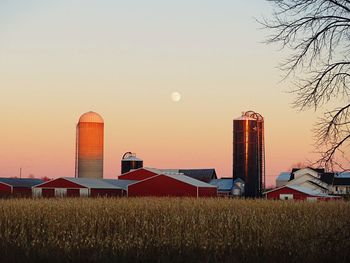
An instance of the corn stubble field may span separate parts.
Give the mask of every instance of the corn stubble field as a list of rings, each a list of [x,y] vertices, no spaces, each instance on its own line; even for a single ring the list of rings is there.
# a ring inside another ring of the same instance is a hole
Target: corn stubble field
[[[0,200],[0,262],[168,262],[249,262],[253,261],[266,262],[350,262],[350,203],[341,201],[312,203],[257,200],[159,198],[129,198],[111,199],[99,198],[97,199],[18,199]]]

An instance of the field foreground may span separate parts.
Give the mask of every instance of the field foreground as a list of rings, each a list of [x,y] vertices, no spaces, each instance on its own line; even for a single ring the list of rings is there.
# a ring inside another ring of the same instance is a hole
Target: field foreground
[[[312,203],[300,202],[286,202],[259,200],[152,198],[134,199],[130,198],[112,199],[93,199],[20,199],[0,200],[0,262],[175,262],[315,262],[350,262],[350,203],[341,201]]]

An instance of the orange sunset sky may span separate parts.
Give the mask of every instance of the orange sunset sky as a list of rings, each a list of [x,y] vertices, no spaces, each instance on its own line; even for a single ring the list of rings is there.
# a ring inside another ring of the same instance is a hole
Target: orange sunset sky
[[[271,185],[279,172],[289,169],[292,164],[314,158],[312,128],[318,117],[313,111],[299,112],[291,107],[294,96],[286,92],[291,88],[291,80],[280,82],[282,73],[276,68],[288,53],[262,43],[268,34],[254,19],[272,15],[271,3],[262,0],[240,1],[225,0],[221,1],[190,0],[168,1],[160,0],[132,1],[28,1],[13,0],[0,2],[0,122],[0,177],[18,176],[20,167],[23,171],[21,176],[51,177],[74,176],[75,138],[75,128],[80,115],[91,110],[100,113],[105,121],[105,142],[104,177],[113,178],[119,174],[121,157],[125,151],[135,152],[144,162],[145,166],[163,168],[216,168],[219,177],[232,175],[232,119],[240,116],[242,111],[255,110],[265,117],[267,185]],[[177,91],[183,96],[179,102],[172,101],[171,93]]]

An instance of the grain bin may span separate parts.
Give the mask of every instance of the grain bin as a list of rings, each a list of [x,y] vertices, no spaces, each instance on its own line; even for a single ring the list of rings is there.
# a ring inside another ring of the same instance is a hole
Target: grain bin
[[[135,169],[142,168],[143,166],[143,160],[139,159],[141,158],[136,157],[136,154],[130,152],[126,152],[123,156],[121,162],[121,174],[123,174]]]

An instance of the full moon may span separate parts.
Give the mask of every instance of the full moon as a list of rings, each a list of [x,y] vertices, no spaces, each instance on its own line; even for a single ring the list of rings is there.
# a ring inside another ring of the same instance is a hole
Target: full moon
[[[179,102],[181,99],[181,94],[178,92],[173,92],[171,95],[171,97],[172,101],[177,102]]]

